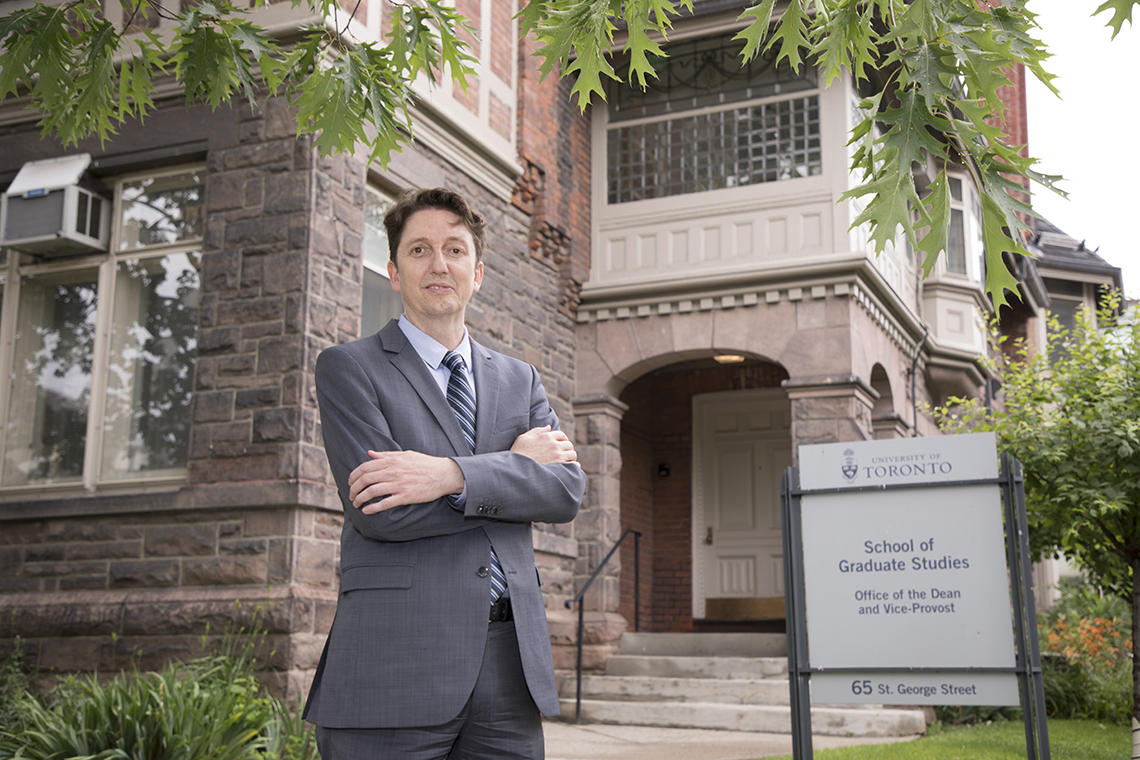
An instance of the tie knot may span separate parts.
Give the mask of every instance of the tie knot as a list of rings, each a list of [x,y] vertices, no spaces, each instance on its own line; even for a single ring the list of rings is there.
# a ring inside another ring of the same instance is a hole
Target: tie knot
[[[455,372],[464,368],[465,364],[463,358],[457,353],[453,351],[448,351],[443,358],[443,364],[445,364],[451,372]]]

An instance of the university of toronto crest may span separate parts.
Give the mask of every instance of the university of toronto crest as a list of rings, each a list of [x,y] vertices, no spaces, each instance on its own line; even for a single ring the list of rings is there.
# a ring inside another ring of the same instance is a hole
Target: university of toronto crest
[[[846,449],[843,453],[844,458],[841,467],[841,471],[844,477],[849,481],[853,481],[856,477],[858,466],[852,449]]]

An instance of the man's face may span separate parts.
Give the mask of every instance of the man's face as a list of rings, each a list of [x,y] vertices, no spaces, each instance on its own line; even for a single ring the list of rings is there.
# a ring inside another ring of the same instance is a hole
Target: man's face
[[[401,294],[406,315],[413,324],[430,333],[429,327],[436,324],[462,324],[467,303],[480,286],[483,274],[483,262],[477,262],[474,240],[469,230],[454,213],[441,209],[425,209],[415,213],[407,220],[398,246],[396,263],[389,262],[388,269],[393,289]]]

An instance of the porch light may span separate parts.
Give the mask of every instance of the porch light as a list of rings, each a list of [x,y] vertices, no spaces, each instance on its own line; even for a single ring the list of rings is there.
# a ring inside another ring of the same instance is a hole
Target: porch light
[[[742,355],[734,354],[717,354],[712,358],[717,362],[721,364],[734,364],[744,362],[746,357]]]

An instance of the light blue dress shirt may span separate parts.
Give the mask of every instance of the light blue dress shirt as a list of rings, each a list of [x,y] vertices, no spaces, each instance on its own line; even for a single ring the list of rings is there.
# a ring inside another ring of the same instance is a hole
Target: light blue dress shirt
[[[445,397],[450,376],[450,370],[442,363],[448,349],[413,324],[403,314],[399,317],[398,325],[416,352],[423,361]],[[472,354],[469,336],[465,327],[463,339],[454,351],[464,359],[464,369],[473,397],[476,393],[471,358]],[[461,493],[447,496],[455,509],[462,511],[466,501],[466,483]]]

